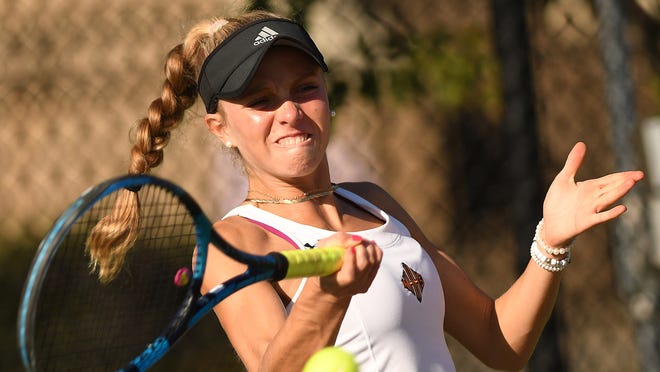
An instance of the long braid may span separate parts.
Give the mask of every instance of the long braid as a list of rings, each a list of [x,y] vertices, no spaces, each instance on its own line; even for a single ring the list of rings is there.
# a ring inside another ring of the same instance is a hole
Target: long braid
[[[173,48],[168,55],[165,65],[165,73],[166,77],[161,95],[150,104],[147,117],[141,119],[137,125],[135,143],[132,149],[131,156],[130,174],[138,174],[147,173],[151,169],[157,167],[163,161],[163,149],[168,144],[171,132],[183,119],[186,110],[194,104],[197,95],[192,66],[187,66],[182,53],[184,45],[180,44]]]

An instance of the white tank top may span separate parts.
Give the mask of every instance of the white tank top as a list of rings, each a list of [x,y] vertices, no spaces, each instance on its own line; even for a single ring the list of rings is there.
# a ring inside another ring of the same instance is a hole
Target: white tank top
[[[447,347],[443,327],[445,308],[443,291],[437,270],[431,259],[402,223],[361,197],[344,189],[338,188],[335,193],[385,221],[382,225],[370,230],[350,232],[369,240],[375,240],[383,250],[383,259],[377,275],[367,292],[353,296],[337,337],[335,345],[353,354],[361,372],[384,371],[456,371]],[[299,249],[308,249],[316,246],[317,241],[331,235],[335,232],[297,223],[247,204],[233,209],[224,218],[237,215],[247,218],[287,240]],[[304,279],[288,308],[293,306],[305,283]]]

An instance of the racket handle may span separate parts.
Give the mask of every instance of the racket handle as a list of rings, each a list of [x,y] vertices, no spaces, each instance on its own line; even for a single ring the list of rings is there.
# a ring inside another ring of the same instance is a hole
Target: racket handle
[[[288,260],[288,268],[284,278],[295,278],[313,276],[326,276],[338,271],[341,267],[343,262],[344,248],[336,246],[325,247],[305,250],[290,250],[278,252]]]

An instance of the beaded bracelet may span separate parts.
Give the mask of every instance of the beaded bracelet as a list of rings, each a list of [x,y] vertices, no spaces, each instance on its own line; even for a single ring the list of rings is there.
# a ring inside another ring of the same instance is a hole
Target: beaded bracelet
[[[563,255],[569,253],[574,241],[574,240],[570,242],[567,246],[561,247],[551,247],[547,245],[540,235],[543,225],[544,220],[542,218],[538,224],[535,231],[534,240],[543,248],[546,253],[550,255],[555,256]]]
[[[531,257],[536,264],[542,268],[548,271],[553,272],[558,272],[564,270],[571,261],[571,255],[569,250],[563,259],[559,259],[547,257],[543,255],[539,249],[536,241],[533,241],[530,249],[530,253]]]

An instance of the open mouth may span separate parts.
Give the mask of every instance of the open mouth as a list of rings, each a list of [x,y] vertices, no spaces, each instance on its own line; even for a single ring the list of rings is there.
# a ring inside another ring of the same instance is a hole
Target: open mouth
[[[290,146],[299,144],[307,141],[312,137],[308,134],[300,134],[293,136],[289,136],[281,138],[277,141],[277,143],[283,146]]]

